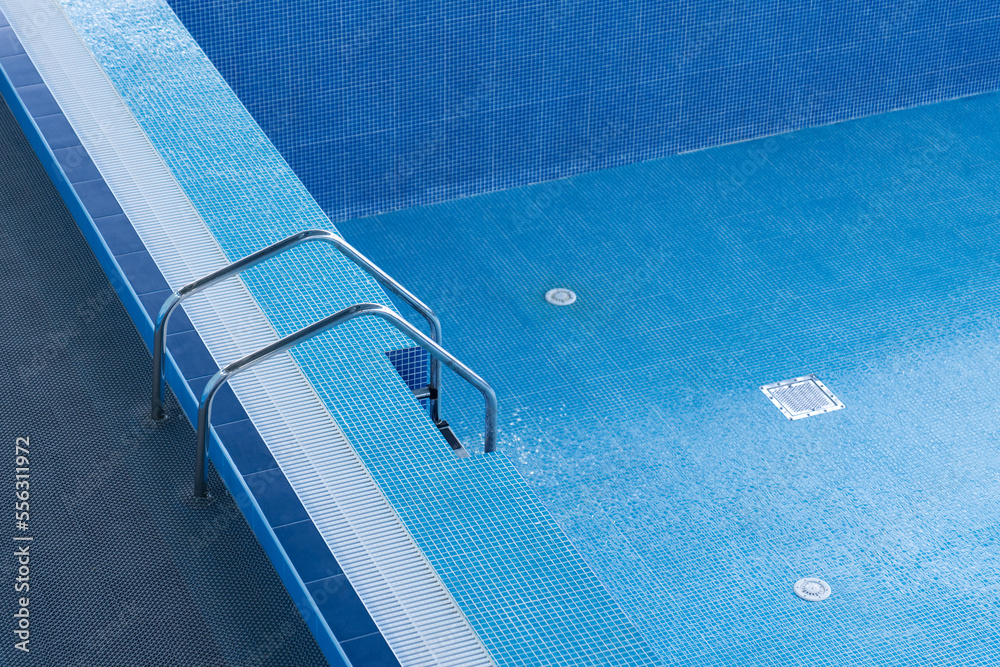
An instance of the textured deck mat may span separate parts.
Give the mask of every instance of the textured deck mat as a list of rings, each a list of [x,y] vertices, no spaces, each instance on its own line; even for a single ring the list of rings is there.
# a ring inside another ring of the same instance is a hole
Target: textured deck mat
[[[29,438],[30,513],[26,530],[16,524],[12,501],[3,519],[2,589],[7,591],[0,599],[3,662],[13,665],[326,665],[322,655],[232,498],[226,494],[203,505],[190,499],[194,445],[193,431],[172,399],[168,423],[154,427],[146,420],[151,358],[103,272],[5,104],[0,102],[0,437],[8,454],[1,456],[3,495],[12,500],[15,489],[15,439]],[[27,596],[30,619],[29,655],[15,648],[18,598]],[[14,592],[19,565],[13,551],[29,545],[29,592]],[[216,478],[211,488],[224,488]]]

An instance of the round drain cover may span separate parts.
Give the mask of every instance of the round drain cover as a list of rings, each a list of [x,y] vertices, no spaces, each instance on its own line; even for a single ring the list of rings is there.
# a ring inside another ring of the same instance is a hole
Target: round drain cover
[[[554,288],[545,293],[545,300],[552,305],[563,306],[570,305],[576,301],[576,294],[571,290],[564,288]]]
[[[795,583],[794,588],[795,594],[802,599],[809,601],[819,601],[827,599],[831,593],[831,587],[824,581],[817,578],[804,578]]]

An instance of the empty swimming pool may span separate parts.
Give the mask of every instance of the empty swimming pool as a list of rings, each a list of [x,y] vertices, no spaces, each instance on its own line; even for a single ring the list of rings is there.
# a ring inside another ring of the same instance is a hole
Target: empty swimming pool
[[[206,623],[193,623],[209,662],[353,666],[774,665],[991,665],[999,620],[997,418],[1000,140],[992,122],[1000,109],[1000,9],[980,3],[814,3],[801,7],[736,3],[308,3],[171,0],[0,0],[0,91],[12,112],[5,133],[36,153],[35,179],[51,178],[46,200],[67,233],[75,223],[95,259],[88,280],[124,306],[93,338],[122,340],[123,358],[79,367],[79,386],[111,369],[120,383],[79,413],[82,445],[101,452],[100,423],[133,430],[156,454],[125,448],[146,480],[150,461],[169,462],[143,523],[133,525],[106,583],[125,601],[144,594],[150,619],[195,607]],[[166,331],[163,371],[172,394],[165,423],[147,420],[148,409],[115,410],[113,395],[146,395],[155,382],[136,342],[151,346],[157,313],[200,278],[225,272],[283,238],[330,240],[292,248],[187,299]],[[194,544],[196,577],[135,578],[149,567],[129,553],[174,554],[177,538]],[[67,623],[41,576],[31,614],[36,646]],[[143,660],[167,663],[186,626],[178,620],[142,648]],[[8,414],[42,425],[51,409],[41,388]],[[63,464],[51,474],[64,488],[92,488],[83,473]],[[476,387],[446,370],[440,391],[417,341]],[[36,534],[58,559],[76,553],[42,523]],[[411,332],[393,312],[435,332],[440,316],[444,348]],[[86,654],[111,662],[121,635],[89,643]],[[255,584],[226,591],[242,557]],[[318,332],[318,324],[359,312],[379,314]],[[41,290],[38,303],[79,305],[78,290],[57,299]],[[47,320],[22,347],[45,350]],[[170,527],[165,552],[144,523]],[[82,575],[76,561],[58,572],[68,587]],[[210,581],[191,608],[186,581]],[[115,609],[106,607],[93,627],[115,627]],[[496,449],[491,427],[494,390],[500,407]],[[60,261],[37,245],[40,267]],[[107,349],[78,349],[99,360]]]
[[[993,95],[931,106],[575,177],[571,179],[342,223],[346,235],[427,297],[443,314],[449,345],[480,368],[501,394],[501,446],[667,662],[692,665],[991,664],[989,645],[998,625],[996,451],[997,283],[998,138],[988,129],[1000,101]],[[814,373],[846,407],[792,422],[759,390],[760,386]],[[818,576],[833,588],[828,600],[808,604],[793,594],[795,581]],[[578,295],[575,304],[555,308],[542,297],[552,287],[569,287]],[[456,425],[461,437],[475,439],[480,426],[471,419]],[[463,408],[455,414],[474,415],[475,396],[462,394]],[[740,166],[756,158],[761,167],[741,177]]]

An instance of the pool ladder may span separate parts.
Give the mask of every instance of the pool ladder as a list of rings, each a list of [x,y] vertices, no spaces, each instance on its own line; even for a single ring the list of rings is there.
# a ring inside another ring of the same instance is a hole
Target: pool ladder
[[[272,343],[220,369],[208,382],[201,395],[197,417],[195,495],[203,498],[207,492],[207,473],[205,464],[212,403],[216,394],[231,377],[279,353],[290,349],[326,331],[355,318],[369,316],[382,319],[426,350],[430,358],[429,385],[412,391],[417,400],[427,399],[430,418],[454,450],[461,450],[462,446],[446,421],[440,418],[441,364],[445,365],[480,391],[485,399],[485,424],[484,451],[495,451],[496,440],[497,402],[495,393],[488,383],[443,348],[440,321],[431,309],[376,265],[341,238],[328,230],[314,229],[297,233],[232,263],[185,286],[171,294],[161,307],[155,324],[153,342],[153,386],[150,416],[158,421],[164,417],[163,398],[165,387],[163,371],[167,325],[174,310],[187,298],[213,285],[305,243],[319,242],[334,246],[342,254],[422,315],[429,324],[430,336],[425,335],[383,304],[359,303],[343,309]]]

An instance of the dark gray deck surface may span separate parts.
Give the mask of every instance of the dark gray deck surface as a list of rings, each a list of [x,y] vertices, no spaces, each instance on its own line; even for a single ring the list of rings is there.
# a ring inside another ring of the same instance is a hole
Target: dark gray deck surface
[[[309,631],[231,497],[225,494],[205,504],[190,499],[194,442],[192,429],[171,398],[169,421],[153,428],[147,418],[151,357],[78,228],[5,105],[0,100],[0,444],[0,496],[8,499],[2,523],[0,566],[2,661],[11,665],[326,665]],[[14,513],[15,438],[30,437],[30,517],[26,531],[17,528]],[[14,616],[18,596],[30,597],[30,654],[14,649]],[[13,592],[18,565],[12,551],[23,543],[30,544],[30,593]],[[32,542],[15,542],[14,536],[32,536]],[[217,478],[210,487],[223,489]]]

